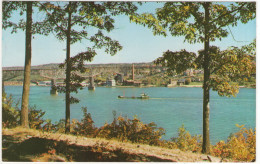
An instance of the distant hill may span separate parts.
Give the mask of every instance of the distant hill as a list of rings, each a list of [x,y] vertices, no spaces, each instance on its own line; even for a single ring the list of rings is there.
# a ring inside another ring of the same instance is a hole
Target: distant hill
[[[92,68],[99,67],[118,67],[131,66],[133,64],[136,66],[150,66],[155,65],[151,62],[146,62],[148,63],[116,63],[100,64],[87,64],[84,66],[89,67],[94,67]],[[49,64],[40,65],[36,66],[32,66],[31,69],[58,69],[60,63],[51,63]],[[19,66],[15,67],[3,67],[2,70],[22,70],[25,68],[22,66]]]

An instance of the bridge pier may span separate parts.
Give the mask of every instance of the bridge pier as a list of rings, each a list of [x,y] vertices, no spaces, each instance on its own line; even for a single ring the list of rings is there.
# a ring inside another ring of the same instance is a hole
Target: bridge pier
[[[90,78],[89,76],[89,80],[90,82],[89,83],[88,90],[95,90],[94,79],[92,75]]]
[[[50,94],[53,95],[58,95],[58,93],[56,84],[56,80],[54,79],[52,79],[51,82],[51,87]]]

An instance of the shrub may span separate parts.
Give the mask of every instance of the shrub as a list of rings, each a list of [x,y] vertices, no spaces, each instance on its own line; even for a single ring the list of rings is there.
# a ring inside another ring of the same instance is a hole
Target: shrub
[[[191,78],[186,78],[185,81],[185,85],[189,85],[191,82]]]
[[[110,124],[106,123],[105,125],[99,128],[98,138],[99,137],[103,137],[108,139],[115,138],[121,141],[131,141],[131,142],[147,144],[154,145],[160,145],[160,140],[161,136],[165,134],[165,130],[162,128],[158,128],[156,124],[154,123],[145,124],[142,122],[136,116],[132,119],[130,119],[120,116],[116,118],[114,113],[114,119],[112,123]]]
[[[15,104],[12,95],[8,96],[10,97],[6,97],[6,94],[3,94],[2,101],[2,127],[5,128],[13,128],[20,125],[20,110],[18,106],[19,106],[20,102],[18,100]],[[29,122],[29,127],[33,129],[38,129],[48,131],[50,130],[55,131],[53,130],[58,131],[58,123],[57,125],[51,124],[50,120],[44,120],[43,117],[45,113],[40,109],[41,110],[36,109],[36,106],[29,106],[28,118]]]
[[[182,125],[179,129],[178,137],[173,137],[172,140],[176,148],[177,148],[184,151],[200,152],[201,151],[202,143],[202,137],[197,135],[193,136],[185,129],[184,125]]]
[[[55,122],[55,124],[52,124],[51,120],[50,119],[46,119],[48,120],[45,120],[45,124],[43,125],[42,130],[45,131],[52,132],[65,133],[65,127],[64,129],[65,125],[65,119],[60,119],[59,122]]]
[[[223,158],[229,158],[241,161],[251,161],[255,159],[256,157],[256,131],[252,129],[250,129],[244,128],[244,125],[241,126],[237,125],[236,126],[240,128],[240,130],[229,137],[229,138],[226,143],[223,141],[218,142],[216,145],[212,146],[212,154]]]
[[[18,107],[19,103],[16,103],[13,108],[13,99],[11,95],[8,98],[5,93],[4,95],[3,93],[2,102],[2,127],[5,128],[12,128],[18,126],[20,121],[20,110],[19,112]]]
[[[82,107],[83,114],[84,114],[83,118],[80,123],[78,120],[72,120],[72,132],[70,133],[77,135],[82,135],[90,137],[95,137],[96,135],[97,128],[94,126],[94,122],[92,118],[90,113],[87,113],[87,109],[86,107]]]
[[[42,129],[42,127],[45,122],[46,121],[42,118],[44,115],[46,113],[41,110],[42,109],[38,110],[36,108],[36,106],[29,106],[29,111],[28,115],[29,123],[29,127],[33,129]]]

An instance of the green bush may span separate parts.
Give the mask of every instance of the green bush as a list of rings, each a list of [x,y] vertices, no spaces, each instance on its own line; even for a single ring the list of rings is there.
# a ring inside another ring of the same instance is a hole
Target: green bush
[[[29,106],[29,111],[28,115],[29,123],[29,127],[33,129],[42,129],[43,125],[45,123],[45,119],[44,121],[43,117],[45,113],[45,111],[44,113],[41,109],[39,110],[36,109],[36,106]]]
[[[18,126],[20,121],[20,110],[19,112],[18,107],[19,103],[14,104],[13,99],[11,94],[8,98],[5,93],[4,95],[3,93],[2,102],[2,127],[5,128],[12,128]]]
[[[3,93],[2,102],[2,127],[5,128],[13,128],[20,125],[20,115],[21,113],[19,107],[20,102],[18,100],[15,104],[12,96],[11,94],[8,98],[5,93],[4,95]],[[60,128],[56,128],[60,125],[58,123],[57,125],[51,124],[50,120],[44,120],[43,117],[45,113],[40,109],[41,110],[36,109],[36,106],[29,106],[28,113],[29,127],[33,129],[36,129],[48,131],[58,131],[59,129]]]

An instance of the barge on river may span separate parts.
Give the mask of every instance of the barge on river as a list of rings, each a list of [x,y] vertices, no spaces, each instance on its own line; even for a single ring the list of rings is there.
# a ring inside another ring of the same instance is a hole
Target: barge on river
[[[121,99],[149,99],[149,96],[147,94],[143,93],[138,97],[134,97],[136,96],[129,97],[121,96],[119,94],[118,98]]]

